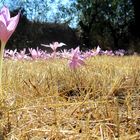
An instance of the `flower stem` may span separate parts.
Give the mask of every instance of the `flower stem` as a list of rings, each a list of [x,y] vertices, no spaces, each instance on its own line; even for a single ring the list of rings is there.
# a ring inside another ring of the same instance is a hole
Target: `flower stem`
[[[2,42],[1,41],[0,54],[0,93],[2,96],[2,69],[3,61],[3,57],[4,49],[6,44]]]

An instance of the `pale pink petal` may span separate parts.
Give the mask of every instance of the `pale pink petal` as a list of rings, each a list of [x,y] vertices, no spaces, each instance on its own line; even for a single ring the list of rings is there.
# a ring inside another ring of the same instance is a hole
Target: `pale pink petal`
[[[0,12],[3,14],[6,21],[6,22],[10,20],[10,14],[9,10],[5,5],[1,10]]]
[[[33,55],[31,56],[37,56],[37,51],[34,49],[33,49],[31,54]]]
[[[3,14],[0,14],[0,21],[4,23],[6,27],[6,25],[7,25],[4,17]]]
[[[13,31],[13,33],[16,28],[19,21],[19,18],[20,14],[18,13],[19,14],[9,20],[9,24],[8,24],[7,28],[9,31]]]
[[[98,44],[96,51],[97,55],[101,50],[101,49]]]
[[[50,47],[50,45],[41,44],[41,46]]]
[[[61,42],[61,43],[58,44],[58,47],[61,47],[67,44]]]
[[[53,51],[56,51],[57,46],[55,45],[57,44],[50,44],[50,49],[51,47]]]
[[[12,33],[13,32],[7,31],[7,29],[5,25],[1,20],[0,22],[0,40],[3,42],[7,42],[7,41],[11,35]]]

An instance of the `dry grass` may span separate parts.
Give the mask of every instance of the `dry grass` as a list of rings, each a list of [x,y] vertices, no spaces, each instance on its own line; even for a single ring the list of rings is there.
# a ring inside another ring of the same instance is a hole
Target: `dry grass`
[[[65,60],[35,61],[19,61],[5,60],[3,71],[3,96],[1,97],[0,114],[0,140],[6,139],[7,140],[139,140],[140,138],[140,62],[140,58],[136,56],[126,57],[118,57],[100,56],[102,57],[97,57],[87,60],[87,66],[81,68],[76,71],[72,71],[69,69]]]

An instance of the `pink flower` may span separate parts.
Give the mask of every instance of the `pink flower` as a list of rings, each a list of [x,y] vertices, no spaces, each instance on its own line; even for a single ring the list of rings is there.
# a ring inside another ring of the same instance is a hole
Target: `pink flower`
[[[19,60],[28,59],[28,56],[26,54],[26,48],[22,49],[24,50],[20,50],[20,52],[16,54],[16,58],[14,59]]]
[[[35,49],[29,48],[29,51],[31,55],[32,59],[34,59],[41,58],[43,53],[44,52],[38,49],[40,48]]]
[[[70,51],[65,49],[62,51],[61,52],[61,57],[64,58],[69,58],[70,56]]]
[[[80,66],[83,65],[85,65],[85,61],[84,63],[83,59],[80,54],[79,47],[75,48],[77,49],[72,50],[71,54],[71,58],[69,62],[69,64],[70,68],[74,70]]]
[[[101,50],[100,46],[98,45],[96,49],[96,53],[99,54]]]
[[[101,50],[100,46],[98,45],[96,49],[96,51],[92,51],[92,56],[96,56],[96,55],[100,54]]]
[[[54,43],[49,45],[41,44],[42,46],[49,47],[53,50],[53,53],[51,55],[52,58],[56,58],[57,55],[56,50],[58,47],[62,47],[62,46],[67,44],[62,43],[54,42]]]
[[[2,43],[6,44],[8,40],[12,34],[14,32],[19,21],[20,12],[19,14],[14,17],[11,18],[10,15],[9,9],[5,6],[1,9],[0,14],[0,39]]]
[[[8,8],[4,6],[0,11],[0,39],[1,43],[0,52],[0,95],[2,92],[2,85],[1,81],[2,77],[2,71],[3,57],[4,49],[7,42],[10,37],[15,30],[19,20],[19,17],[20,13],[14,17],[12,17],[11,19],[9,10]]]
[[[17,49],[13,50],[5,50],[4,54],[4,58],[9,58],[14,59],[17,53]]]
[[[49,45],[41,44],[42,46],[49,47],[55,52],[57,51],[55,50],[59,47],[61,47],[67,44],[55,42],[54,43]]]

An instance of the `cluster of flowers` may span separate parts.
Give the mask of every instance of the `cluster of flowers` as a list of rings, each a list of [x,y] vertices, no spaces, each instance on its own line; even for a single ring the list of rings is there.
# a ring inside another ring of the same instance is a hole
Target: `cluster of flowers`
[[[61,47],[67,44],[55,42],[53,43],[48,45],[42,44],[41,45],[45,47],[48,47],[52,49],[52,53],[48,53],[47,51],[44,51],[38,48],[34,49],[33,48],[25,49],[24,49],[19,52],[18,53],[17,49],[13,50],[5,50],[4,53],[4,57],[5,59],[20,60],[31,60],[44,59],[44,60],[48,59],[61,58],[68,59],[70,68],[75,69],[81,65],[85,65],[85,64],[84,60],[90,57],[91,57],[99,55],[119,56],[123,56],[125,53],[125,51],[123,50],[119,50],[114,52],[112,51],[103,51],[99,46],[95,49],[97,50],[89,50],[84,52],[79,50],[81,49],[78,47],[74,49],[73,48],[69,50],[64,49],[63,51],[57,51],[57,48]]]

